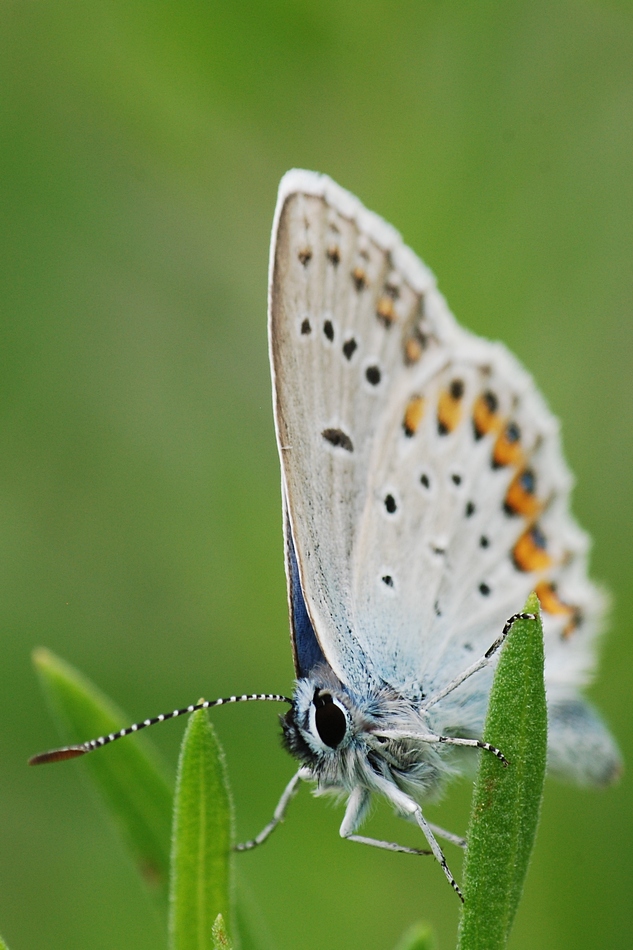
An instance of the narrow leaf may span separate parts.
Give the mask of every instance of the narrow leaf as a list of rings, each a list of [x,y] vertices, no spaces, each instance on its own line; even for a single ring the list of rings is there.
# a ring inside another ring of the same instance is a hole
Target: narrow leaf
[[[403,936],[397,945],[396,950],[437,950],[437,942],[434,933],[428,924],[424,923],[417,923],[410,928]]]
[[[232,841],[232,807],[223,754],[205,710],[192,715],[184,737],[179,761],[175,800],[170,891],[170,950],[209,950],[213,937],[213,927],[219,913],[230,919],[231,872],[230,853]]]
[[[166,900],[168,886],[172,799],[172,792],[155,755],[151,755],[151,747],[142,736],[132,736],[82,757],[80,768],[85,769],[96,786],[146,882]],[[72,744],[114,732],[129,724],[130,720],[87,679],[71,666],[46,650],[40,649],[34,652],[33,659],[49,704],[63,741]]]
[[[543,675],[544,660],[542,626],[539,618],[535,621],[517,621],[502,650],[492,687],[483,739],[498,747],[510,762],[506,769],[492,754],[480,753],[480,765],[474,792],[464,871],[464,907],[459,929],[458,950],[501,950],[505,948],[518,905],[537,828],[545,772],[547,737],[547,713]],[[536,596],[532,594],[525,607],[526,612],[538,614],[539,606]]]
[[[8,950],[7,946],[3,940],[1,936],[0,937],[0,950]]]
[[[228,937],[224,920],[223,915],[219,913],[212,927],[213,950],[232,950],[233,946]]]

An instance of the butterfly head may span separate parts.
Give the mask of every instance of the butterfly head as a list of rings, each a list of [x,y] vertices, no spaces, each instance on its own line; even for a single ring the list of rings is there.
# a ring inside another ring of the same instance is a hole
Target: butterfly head
[[[396,773],[399,785],[416,792],[422,787],[431,789],[440,785],[439,751],[417,737],[422,732],[428,732],[429,725],[417,704],[385,687],[368,691],[360,696],[340,682],[327,664],[318,664],[307,675],[297,681],[291,709],[281,718],[284,745],[289,752],[311,771],[322,789],[344,789],[348,791],[359,784],[372,789],[377,776],[391,780]],[[449,768],[444,764],[442,771],[448,775]]]
[[[317,667],[312,674],[298,681],[291,709],[281,719],[285,745],[291,753],[313,768],[317,763],[330,761],[355,742],[364,730],[365,724],[348,692],[336,678],[329,667]]]

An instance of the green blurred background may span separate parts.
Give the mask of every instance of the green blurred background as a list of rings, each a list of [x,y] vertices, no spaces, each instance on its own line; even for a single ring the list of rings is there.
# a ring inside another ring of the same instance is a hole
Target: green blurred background
[[[4,0],[0,8],[2,275],[0,369],[0,670],[0,927],[12,950],[145,950],[164,946],[162,923],[75,764],[30,772],[25,758],[57,741],[29,662],[32,646],[46,645],[84,670],[135,718],[232,691],[290,691],[292,682],[265,320],[268,243],[278,179],[292,165],[324,170],[396,225],[430,265],[459,320],[483,335],[502,338],[529,366],[563,424],[567,455],[578,478],[574,509],[595,538],[593,572],[614,591],[614,611],[594,696],[633,764],[631,547],[633,151],[633,7],[628,0],[453,3],[375,0],[272,0],[268,2]],[[422,916],[434,924],[443,950],[453,947],[459,905],[437,866],[340,842],[340,811],[302,791],[284,828],[259,852],[239,856],[240,868],[279,948],[391,948],[404,927]],[[512,941],[513,950],[633,946],[633,814],[630,770],[618,788],[599,794],[547,783],[540,836]],[[250,836],[266,822],[294,766],[279,746],[276,707],[218,709],[214,717],[229,759],[240,837]],[[471,789],[462,781],[429,816],[457,832],[465,828]],[[372,829],[414,844],[416,833],[378,807]],[[155,742],[174,765],[183,726],[175,723],[156,730]]]

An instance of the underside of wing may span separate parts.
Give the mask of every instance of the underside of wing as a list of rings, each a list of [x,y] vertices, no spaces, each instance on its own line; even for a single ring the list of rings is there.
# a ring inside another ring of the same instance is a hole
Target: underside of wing
[[[561,456],[558,427],[527,373],[502,346],[482,340],[461,329],[451,316],[430,272],[402,242],[398,234],[327,177],[295,170],[282,179],[274,227],[270,279],[270,341],[276,424],[287,516],[287,561],[292,614],[302,618],[301,634],[294,619],[295,663],[300,674],[299,653],[319,658],[309,631],[334,672],[353,689],[387,684],[415,698],[439,689],[491,644],[507,617],[521,608],[530,590],[537,589],[545,615],[548,690],[558,698],[571,694],[592,669],[591,649],[603,607],[601,597],[586,575],[587,540],[568,512],[571,479]],[[465,684],[455,702],[463,707],[471,687]],[[485,675],[472,687],[480,696],[486,688]]]
[[[450,334],[454,324],[434,286],[432,275],[402,243],[397,233],[326,177],[298,171],[286,174],[280,186],[271,253],[269,328],[276,426],[288,520],[308,615],[328,662],[344,682],[380,682],[380,673],[360,646],[354,618],[352,569],[360,522],[363,513],[376,426],[390,391],[399,384],[399,376],[422,360],[432,362],[439,344],[426,333],[428,299],[432,296],[442,312],[437,324]]]
[[[586,680],[593,665],[591,646],[603,612],[603,598],[587,577],[587,539],[569,513],[570,475],[561,456],[558,426],[525,370],[503,347],[463,333],[461,340],[453,341],[443,366],[430,377],[420,370],[405,379],[380,420],[369,468],[365,503],[354,553],[353,582],[356,623],[387,681],[405,692],[432,695],[483,653],[500,632],[506,619],[521,609],[531,590],[536,589],[543,607],[546,642],[546,677],[550,697],[567,695]],[[475,692],[485,698],[489,674],[480,674],[442,705],[450,728],[451,703],[461,708]],[[484,701],[470,704],[483,717]]]
[[[305,677],[318,665],[326,661],[317,638],[307,609],[300,579],[297,558],[286,506],[284,498],[284,515],[285,562],[288,590],[289,613],[291,622],[293,658],[297,677]]]

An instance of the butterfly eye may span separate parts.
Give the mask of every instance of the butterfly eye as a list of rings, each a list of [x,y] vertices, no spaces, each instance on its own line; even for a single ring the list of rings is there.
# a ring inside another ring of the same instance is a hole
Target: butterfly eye
[[[322,743],[333,749],[337,748],[344,738],[347,730],[347,718],[340,704],[334,700],[330,693],[316,691],[313,699],[314,713],[314,723],[319,737]]]

